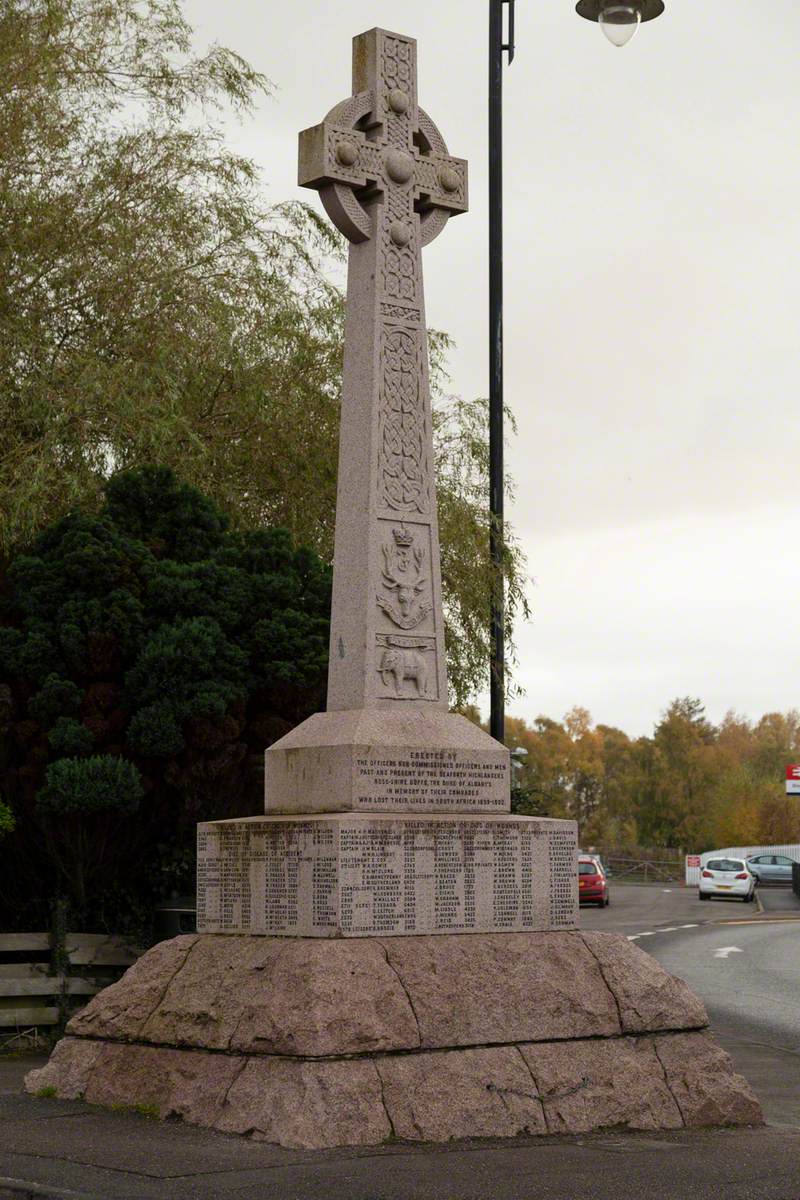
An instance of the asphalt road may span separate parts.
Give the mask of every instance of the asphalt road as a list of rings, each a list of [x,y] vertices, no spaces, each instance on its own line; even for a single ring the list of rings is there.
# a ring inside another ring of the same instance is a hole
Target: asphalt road
[[[610,908],[582,912],[582,927],[622,932],[687,981],[706,999],[716,1033],[761,1097],[770,1126],[766,1129],[700,1130],[652,1134],[610,1133],[577,1137],[461,1142],[439,1146],[397,1144],[363,1150],[300,1153],[125,1112],[100,1111],[80,1103],[21,1095],[21,1077],[33,1062],[0,1058],[0,1200],[253,1200],[578,1200],[743,1200],[800,1200],[800,916],[800,906],[784,893],[764,894],[767,911],[759,915],[752,905],[698,902],[693,889],[616,886]]]
[[[762,1100],[768,1121],[800,1127],[800,902],[788,888],[760,888],[756,906],[726,899],[699,902],[695,888],[618,885],[613,888],[611,905],[606,909],[581,909],[581,927],[623,933],[654,957],[673,974],[683,978],[706,1003],[713,1030],[732,1057],[738,1070],[747,1077]]]

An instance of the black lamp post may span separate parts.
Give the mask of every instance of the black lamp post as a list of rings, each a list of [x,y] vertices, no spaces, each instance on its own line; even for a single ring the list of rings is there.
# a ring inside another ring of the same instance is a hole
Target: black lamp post
[[[492,571],[490,692],[490,730],[493,737],[503,742],[505,727],[505,610],[502,562],[504,509],[503,462],[503,219],[502,136],[502,77],[504,52],[510,65],[515,52],[515,0],[489,0],[489,342],[490,376],[489,410],[490,552]],[[580,16],[599,23],[606,36],[614,45],[623,46],[634,36],[640,24],[662,15],[665,6],[662,0],[580,0],[575,9]],[[506,6],[508,10],[507,25],[504,19]]]

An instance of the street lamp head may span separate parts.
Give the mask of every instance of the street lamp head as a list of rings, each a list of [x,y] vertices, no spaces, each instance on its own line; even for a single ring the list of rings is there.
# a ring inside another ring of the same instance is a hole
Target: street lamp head
[[[618,47],[624,46],[632,39],[642,22],[651,20],[661,15],[665,7],[663,0],[579,0],[576,10],[580,16],[599,23],[608,40]]]

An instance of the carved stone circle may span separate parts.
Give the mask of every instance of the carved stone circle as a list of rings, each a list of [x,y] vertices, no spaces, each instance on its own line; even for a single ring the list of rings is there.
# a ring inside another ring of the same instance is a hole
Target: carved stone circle
[[[342,166],[349,167],[355,164],[358,157],[358,149],[352,142],[346,141],[341,141],[336,148],[336,156],[337,160]]]
[[[385,165],[387,174],[392,181],[399,184],[405,184],[413,177],[415,169],[415,162],[411,155],[400,150],[392,149],[386,154]]]
[[[394,89],[388,93],[387,100],[390,109],[401,116],[409,109],[410,101],[408,94],[401,89]]]

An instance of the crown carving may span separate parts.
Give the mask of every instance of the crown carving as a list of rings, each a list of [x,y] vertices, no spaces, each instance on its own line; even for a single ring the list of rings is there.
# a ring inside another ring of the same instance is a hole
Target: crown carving
[[[398,547],[407,548],[413,546],[414,537],[413,533],[409,531],[403,525],[400,529],[394,527],[392,531],[395,543]]]

